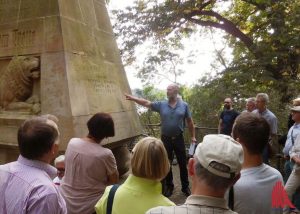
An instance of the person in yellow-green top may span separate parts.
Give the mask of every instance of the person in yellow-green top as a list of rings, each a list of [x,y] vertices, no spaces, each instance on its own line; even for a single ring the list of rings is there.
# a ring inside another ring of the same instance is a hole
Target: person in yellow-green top
[[[132,173],[126,180],[117,190],[114,197],[112,209],[112,214],[143,214],[150,208],[158,206],[173,206],[176,205],[162,194],[162,186],[160,181],[166,176],[169,170],[170,166],[167,154],[163,144],[159,139],[152,137],[146,137],[139,141],[134,147],[131,162]],[[106,214],[108,196],[112,186],[108,186],[103,195],[96,205],[95,208],[97,214]]]

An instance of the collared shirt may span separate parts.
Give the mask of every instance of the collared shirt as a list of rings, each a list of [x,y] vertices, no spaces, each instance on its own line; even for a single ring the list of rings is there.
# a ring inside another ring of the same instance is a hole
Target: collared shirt
[[[109,176],[115,174],[117,170],[116,160],[111,150],[103,147],[100,144],[87,142],[83,139],[79,138],[72,138],[69,143],[65,155],[65,174],[61,182],[60,191],[65,200],[68,211],[68,214],[89,214],[94,212],[94,206],[101,197],[107,185]]]
[[[271,135],[272,134],[277,134],[277,117],[268,109],[264,110],[266,111],[261,112],[260,113],[258,109],[254,109],[256,110],[252,111],[253,113],[258,114],[264,118],[265,118],[268,123],[270,126]]]
[[[162,190],[161,183],[158,181],[137,177],[131,174],[122,185],[116,191],[113,203],[112,214],[136,214],[145,213],[149,209],[156,206],[174,206],[175,204],[167,198],[161,194]],[[95,207],[97,214],[106,214],[107,203],[109,192],[112,186],[106,187],[106,189],[102,197],[98,202]]]
[[[297,135],[296,139],[295,140],[294,144],[291,149],[289,154],[290,154],[291,159],[295,156],[299,157],[300,155],[300,135]],[[296,172],[298,173],[300,169],[300,166],[298,164],[294,164],[293,168],[298,171]]]
[[[159,207],[153,208],[146,212],[146,214],[201,214],[236,214],[236,212],[234,212],[228,208],[226,200],[223,198],[218,198],[200,195],[193,195],[189,196],[184,204],[180,206],[166,207]]]
[[[286,142],[284,147],[283,152],[285,156],[289,156],[289,152],[291,151],[292,147],[292,137],[294,141],[294,143],[297,137],[300,133],[300,124],[295,124],[289,129]],[[292,134],[293,131],[293,136]]]
[[[186,118],[191,118],[191,113],[190,111],[187,103],[182,101],[183,100],[177,100],[176,106],[174,108],[170,106],[168,101],[162,101],[152,102],[151,104],[151,108],[152,110],[157,112],[160,114],[161,122],[161,134],[169,137],[177,136],[183,132],[184,131],[185,121]]]
[[[65,202],[52,180],[56,174],[56,169],[50,165],[40,161],[26,159],[20,155],[17,161],[0,166],[0,214],[8,214],[12,213],[17,214],[37,214],[41,213],[50,214],[67,214]]]

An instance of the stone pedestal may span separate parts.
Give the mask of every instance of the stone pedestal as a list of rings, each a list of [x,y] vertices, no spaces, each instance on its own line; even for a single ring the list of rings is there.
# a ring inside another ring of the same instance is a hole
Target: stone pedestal
[[[25,58],[30,57],[31,68],[29,77],[30,85],[26,85],[28,94],[22,94],[16,103],[10,100],[8,95],[0,101],[0,156],[4,158],[3,151],[16,151],[16,131],[19,124],[25,119],[37,114],[53,114],[58,117],[61,136],[60,150],[64,151],[70,138],[83,136],[87,134],[86,122],[95,112],[106,112],[111,114],[115,122],[116,137],[107,139],[104,144],[112,148],[118,147],[140,134],[141,130],[137,114],[133,103],[126,101],[123,94],[130,92],[129,86],[115,40],[104,0],[0,0],[0,79],[10,78],[8,70],[12,70],[16,73],[24,72],[11,65],[18,59],[18,63],[27,68]],[[24,80],[21,78],[0,82],[0,94],[9,91],[17,91]],[[5,158],[0,160],[2,162],[11,160],[5,152]],[[15,90],[9,90],[15,85],[19,87]]]

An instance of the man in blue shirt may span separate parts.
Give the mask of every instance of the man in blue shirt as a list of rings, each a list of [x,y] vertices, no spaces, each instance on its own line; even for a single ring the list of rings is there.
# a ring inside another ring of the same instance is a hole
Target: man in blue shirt
[[[186,122],[191,135],[192,142],[196,142],[194,125],[189,108],[187,103],[182,101],[178,96],[179,88],[176,84],[172,84],[167,87],[167,94],[168,100],[164,101],[151,102],[151,101],[125,94],[126,99],[136,102],[138,104],[148,108],[159,113],[161,120],[161,138],[167,151],[170,162],[173,160],[173,152],[174,150],[177,159],[180,170],[180,176],[182,187],[182,191],[186,196],[190,195],[187,167],[185,146],[183,136],[184,127]],[[164,180],[163,194],[167,197],[171,196],[174,188],[173,179],[172,169],[170,167],[170,171]]]
[[[265,93],[258,93],[256,97],[256,105],[257,109],[252,112],[265,118],[268,123],[270,127],[270,139],[269,144],[267,144],[263,153],[263,162],[267,164],[269,164],[269,157],[271,154],[272,150],[272,146],[276,146],[277,140],[277,123],[278,123],[277,118],[267,107],[268,102],[269,104],[269,96]]]

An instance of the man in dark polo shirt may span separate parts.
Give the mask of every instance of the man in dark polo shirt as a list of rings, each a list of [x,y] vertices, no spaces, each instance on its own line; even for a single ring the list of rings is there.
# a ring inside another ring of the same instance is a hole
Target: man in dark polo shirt
[[[232,129],[234,122],[236,118],[239,114],[238,112],[234,110],[232,106],[232,102],[231,98],[226,98],[224,101],[224,109],[221,114],[220,117],[218,129],[218,133],[221,134],[223,134],[231,136]]]
[[[184,127],[186,122],[191,135],[192,142],[196,142],[194,125],[189,108],[187,103],[182,101],[178,96],[179,88],[176,84],[172,84],[167,87],[167,94],[168,100],[162,101],[151,102],[151,101],[125,94],[126,99],[133,101],[140,105],[144,106],[148,108],[159,113],[161,120],[161,138],[167,151],[170,162],[173,160],[173,152],[174,150],[177,159],[180,170],[180,176],[182,187],[182,191],[186,196],[190,195],[187,167],[185,146],[183,136]],[[164,180],[163,194],[167,197],[171,196],[173,192],[174,187],[172,170],[171,167],[168,174]]]

